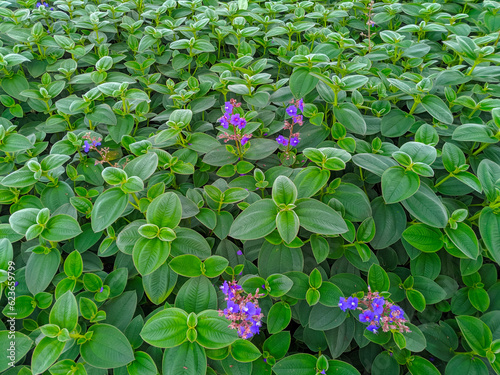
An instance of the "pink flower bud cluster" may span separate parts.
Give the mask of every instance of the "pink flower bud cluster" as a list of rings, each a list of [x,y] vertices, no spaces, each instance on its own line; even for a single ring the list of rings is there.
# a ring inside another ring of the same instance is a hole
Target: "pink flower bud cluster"
[[[225,300],[227,301],[227,307],[223,310],[219,310],[219,316],[224,316],[231,321],[230,328],[238,330],[238,334],[241,338],[246,339],[250,338],[254,335],[259,333],[259,329],[262,325],[261,320],[263,316],[258,304],[258,298],[262,297],[266,294],[259,294],[257,289],[254,295],[250,294],[243,296],[243,288],[234,281],[228,283],[226,280],[220,288],[225,296]]]
[[[408,322],[404,316],[404,311],[398,306],[380,296],[378,292],[372,292],[370,286],[368,286],[368,292],[360,301],[357,297],[341,298],[340,297],[339,306],[342,311],[359,309],[362,313],[358,316],[361,323],[368,323],[367,329],[373,333],[377,333],[380,327],[384,333],[392,330],[396,330],[402,333],[405,332],[411,332],[409,328],[405,324]]]

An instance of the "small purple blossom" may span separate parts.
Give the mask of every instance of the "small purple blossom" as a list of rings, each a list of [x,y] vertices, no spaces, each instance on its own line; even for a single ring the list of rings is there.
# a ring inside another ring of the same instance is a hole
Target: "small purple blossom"
[[[85,153],[88,153],[90,150],[90,145],[86,139],[84,142],[84,149],[83,149]]]
[[[290,145],[294,147],[298,145],[300,141],[301,140],[297,137],[292,137],[290,140]]]
[[[228,285],[227,281],[224,281],[223,285],[219,288],[222,290],[223,294],[228,295],[229,291],[229,283]]]
[[[247,123],[247,122],[245,118],[240,118],[240,119],[237,125],[240,130],[245,128],[245,127]]]
[[[217,121],[221,123],[222,126],[226,129],[228,129],[229,123],[226,117],[222,117],[217,120]]]
[[[233,105],[229,102],[225,102],[224,110],[227,112],[231,112],[232,114],[233,109]]]
[[[19,284],[19,283],[17,280],[14,284],[14,286],[18,286]]]
[[[290,116],[292,116],[292,117],[297,115],[297,106],[296,108],[293,104],[292,106],[290,106],[286,109],[286,113]]]
[[[325,375],[326,375],[326,373],[324,369],[320,372],[320,374]]]
[[[240,250],[238,250],[237,253],[237,255],[243,255],[242,251]]]
[[[378,327],[374,324],[370,324],[367,328],[367,330],[371,331],[373,333],[377,333],[377,329],[380,327]]]
[[[245,134],[242,138],[241,141],[241,145],[245,145],[248,141],[250,138],[251,137]]]
[[[374,313],[378,315],[382,313],[383,312],[383,308],[385,301],[383,297],[379,297],[381,298],[375,298],[372,303],[373,311]]]
[[[348,305],[349,303],[349,309],[354,310],[357,308],[358,304],[358,298],[350,296],[347,300]]]
[[[304,106],[303,99],[299,99],[297,102],[297,105],[300,111],[303,112],[304,108]]]
[[[371,322],[374,318],[374,314],[372,311],[368,310],[367,310],[359,315],[359,319],[360,321],[365,323],[367,322]]]
[[[282,135],[281,135],[277,137],[276,140],[280,145],[287,146],[288,144],[288,139],[287,139]]]
[[[239,123],[240,119],[240,115],[239,114],[235,114],[231,116],[230,121],[232,125],[237,126]]]
[[[100,293],[104,292],[103,291],[103,287],[100,288]]]
[[[347,298],[341,298],[338,304],[339,308],[343,311],[347,311],[350,307],[350,305]]]

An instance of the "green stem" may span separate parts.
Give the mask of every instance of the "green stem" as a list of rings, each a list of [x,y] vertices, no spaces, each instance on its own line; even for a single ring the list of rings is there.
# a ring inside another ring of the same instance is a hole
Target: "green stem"
[[[436,188],[449,179],[455,175],[453,173],[449,173],[449,175],[444,178],[436,184],[433,186]]]

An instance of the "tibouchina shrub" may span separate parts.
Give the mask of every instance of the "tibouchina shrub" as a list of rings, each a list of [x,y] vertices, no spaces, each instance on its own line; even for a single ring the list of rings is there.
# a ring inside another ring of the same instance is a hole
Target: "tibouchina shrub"
[[[497,279],[500,250],[500,2],[471,0],[398,1],[129,0],[0,1],[0,310],[0,371],[5,374],[234,375],[477,374],[500,373],[500,284]]]

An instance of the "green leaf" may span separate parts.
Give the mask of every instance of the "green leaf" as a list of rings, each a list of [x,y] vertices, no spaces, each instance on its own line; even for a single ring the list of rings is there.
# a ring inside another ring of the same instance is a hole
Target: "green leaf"
[[[289,84],[292,92],[295,98],[302,98],[306,96],[310,92],[314,89],[319,81],[319,79],[309,74],[311,69],[304,67],[299,67],[291,74]]]
[[[272,193],[272,198],[276,205],[282,204],[287,205],[295,203],[298,194],[295,185],[288,177],[284,176],[280,176],[273,182]]]
[[[204,269],[205,267],[204,275],[210,278],[216,277],[223,273],[229,264],[228,260],[221,256],[215,255],[208,258],[204,261]]]
[[[407,291],[406,289],[406,295],[408,300],[413,307],[417,310],[421,312],[425,309],[426,303],[425,297],[424,297],[422,293],[417,290],[412,289],[408,289]]]
[[[180,345],[172,348],[166,348],[163,357],[163,375],[176,375],[180,374],[185,375],[196,375],[201,374],[207,371],[207,359],[204,348],[195,342],[192,343],[187,341]]]
[[[382,176],[382,194],[386,203],[389,204],[396,203],[407,199],[416,193],[420,185],[420,180],[417,174],[412,171],[407,171],[402,167],[391,167],[384,172]]]
[[[421,102],[426,111],[433,117],[439,121],[448,124],[453,124],[453,116],[450,110],[447,105],[443,101],[443,100],[436,96],[429,94],[422,98]]]
[[[462,374],[471,374],[484,375],[488,374],[488,368],[484,362],[480,358],[471,356],[467,354],[460,354],[460,353],[456,355],[447,363],[445,371],[445,375]]]
[[[202,263],[200,259],[194,255],[186,254],[187,255],[182,255],[175,257],[170,261],[169,265],[172,270],[178,274],[183,276],[190,277],[196,277],[202,275]]]
[[[355,134],[359,134],[362,135],[366,134],[367,128],[366,123],[364,119],[361,115],[358,109],[353,105],[349,103],[343,103],[338,106],[334,108],[334,114],[337,121],[346,127],[350,131]]]
[[[65,346],[65,343],[60,341],[56,338],[44,337],[36,346],[35,350],[34,350],[31,362],[31,369],[34,374],[42,374],[58,359],[62,352]]]
[[[254,203],[244,210],[234,221],[231,227],[229,235],[234,238],[242,240],[250,240],[264,237],[271,233],[276,227],[276,217],[278,213],[278,208],[272,200],[268,199],[263,199]]]
[[[316,358],[309,354],[295,354],[284,358],[278,362],[273,366],[272,370],[278,375],[316,375]]]
[[[76,220],[72,217],[68,215],[60,214],[62,215],[56,215],[50,218],[46,224],[45,228],[41,233],[41,237],[49,241],[58,242],[70,239],[75,237],[82,232],[80,226]]]
[[[193,312],[198,313],[208,309],[217,309],[217,296],[214,287],[208,278],[204,276],[200,276],[198,277],[189,279],[188,281],[184,283],[178,292],[175,301],[175,307],[180,308],[189,313]]]
[[[299,219],[297,215],[294,211],[282,211],[277,214],[276,220],[276,225],[281,237],[287,244],[293,241],[297,235],[299,230]]]
[[[39,254],[37,253],[31,253],[27,262],[26,269],[26,284],[30,292],[34,295],[44,291],[49,286],[59,267],[60,263],[60,255],[58,249],[53,249],[48,253]]]
[[[424,252],[435,252],[439,250],[443,247],[443,236],[442,232],[438,229],[429,226],[424,224],[414,224],[409,227],[404,231],[402,235],[405,240],[413,246],[418,249]]]
[[[150,344],[160,348],[171,348],[179,345],[186,341],[186,332],[188,328],[187,323],[187,313],[183,310],[176,308],[168,308],[153,315],[145,324],[140,333],[143,340]]]
[[[297,198],[308,198],[314,195],[327,183],[331,173],[327,170],[323,170],[317,167],[313,166],[309,166],[304,169],[298,173],[294,180],[294,183],[297,187],[298,193]]]
[[[182,206],[179,198],[174,192],[167,192],[155,198],[151,203],[148,208],[146,216],[148,223],[157,225],[160,228],[166,227],[171,228],[176,228],[181,220],[182,214]]]
[[[251,362],[257,359],[262,355],[260,351],[254,344],[247,340],[243,339],[238,339],[231,344],[230,349],[233,358],[240,362]]]
[[[146,294],[150,301],[156,305],[163,303],[173,290],[176,284],[178,276],[175,272],[174,273],[166,262],[157,269],[151,273],[142,277],[142,283]]]
[[[489,207],[483,208],[479,217],[479,227],[480,233],[486,247],[493,258],[500,265],[500,213],[496,213],[493,209]]]
[[[11,362],[17,363],[26,355],[33,345],[33,341],[29,337],[22,333],[18,331],[11,332],[11,331],[4,330],[0,332],[0,348],[1,352],[5,354],[0,360],[0,371],[4,371],[9,368]],[[15,349],[14,354],[11,359],[11,353],[10,352]],[[11,342],[15,342],[15,346],[12,345]]]
[[[106,324],[94,324],[87,330],[93,333],[90,340],[81,345],[80,349],[80,353],[83,360],[93,367],[105,369],[123,367],[134,360],[134,354],[130,343],[125,335],[116,327]]]
[[[158,164],[158,155],[153,152],[149,152],[138,157],[134,159],[125,166],[124,170],[129,177],[135,176],[140,178],[141,180],[145,181],[156,171]]]
[[[196,330],[198,334],[197,338],[197,342],[202,346],[209,349],[219,349],[231,344],[238,338],[237,330],[229,328],[227,318],[219,316],[217,311],[213,310],[207,310],[198,314],[198,323],[196,327]]]
[[[274,304],[271,308],[268,314],[267,319],[267,329],[270,334],[274,334],[280,332],[286,328],[291,321],[292,313],[289,305],[285,302],[280,301]]]
[[[55,324],[61,328],[66,328],[70,333],[76,328],[78,320],[78,309],[76,299],[72,292],[68,291],[59,297],[54,305],[51,310],[49,318],[50,324]]]
[[[149,239],[145,238],[140,238],[136,243],[133,249],[133,254],[132,254],[134,265],[141,275],[148,275],[160,267],[167,259],[170,253],[170,242],[162,241],[158,238]]]
[[[435,228],[445,228],[448,222],[448,214],[446,208],[436,194],[431,189],[431,188],[424,184],[420,184],[418,191],[414,195],[402,202],[403,205],[406,210],[419,221]]]
[[[412,375],[419,375],[423,374],[430,375],[440,375],[440,373],[432,363],[426,359],[419,356],[414,356],[407,364],[408,369]]]
[[[463,316],[457,316],[456,320],[461,331],[465,339],[473,351],[479,355],[484,357],[492,342],[492,334],[490,328],[483,322],[479,319],[475,317],[461,315]]]
[[[372,290],[380,292],[389,290],[390,284],[389,278],[387,274],[383,268],[376,264],[371,264],[368,274],[368,284],[371,286]]]
[[[457,223],[457,228],[455,229],[448,227],[445,228],[445,233],[459,250],[470,259],[476,259],[479,254],[479,246],[477,238],[473,230],[466,224],[462,222]]]
[[[94,232],[99,232],[107,228],[121,216],[125,210],[128,204],[128,195],[122,191],[118,186],[104,191],[97,199],[92,210],[91,219],[92,228]]]
[[[313,199],[307,198],[297,201],[295,210],[294,211],[300,219],[300,226],[309,231],[314,233],[326,235],[334,235],[347,232],[348,228],[344,221],[338,212],[323,203]]]

